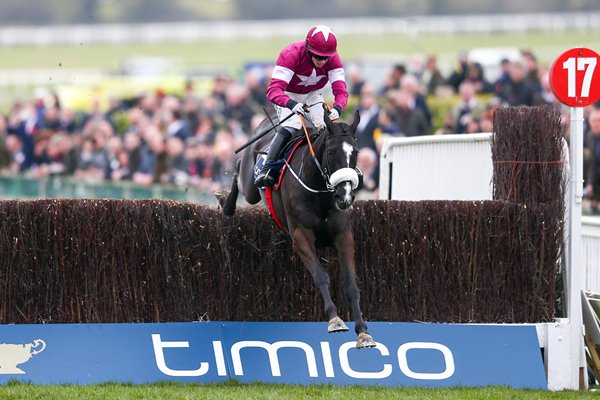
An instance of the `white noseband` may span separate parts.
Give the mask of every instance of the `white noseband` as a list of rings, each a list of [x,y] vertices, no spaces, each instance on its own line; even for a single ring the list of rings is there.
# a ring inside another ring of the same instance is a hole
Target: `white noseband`
[[[349,181],[353,190],[354,190],[358,187],[359,179],[358,175],[355,169],[351,168],[340,168],[331,175],[329,179],[332,186],[335,187],[342,182]]]

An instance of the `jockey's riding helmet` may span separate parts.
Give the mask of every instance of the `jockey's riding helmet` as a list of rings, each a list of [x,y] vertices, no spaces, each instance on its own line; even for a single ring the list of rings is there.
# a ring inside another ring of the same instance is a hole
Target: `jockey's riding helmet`
[[[328,57],[332,56],[336,53],[337,43],[337,38],[330,27],[323,25],[317,25],[309,30],[306,40],[306,47],[309,52],[322,57]]]

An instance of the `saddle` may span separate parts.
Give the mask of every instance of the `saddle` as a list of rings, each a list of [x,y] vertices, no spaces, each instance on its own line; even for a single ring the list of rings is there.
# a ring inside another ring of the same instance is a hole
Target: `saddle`
[[[279,159],[272,164],[272,172],[276,178],[277,183],[273,186],[273,190],[278,190],[280,186],[282,178],[286,170],[286,165],[291,159],[297,148],[304,143],[306,143],[306,137],[301,130],[294,133],[288,142],[281,151]],[[261,156],[257,158],[254,168],[254,178],[255,180],[263,167],[267,157],[268,147],[263,151],[261,151]],[[318,135],[318,133],[310,135],[310,140],[314,141]]]
[[[268,208],[269,212],[277,226],[285,233],[287,233],[285,228],[277,216],[273,205],[272,196],[272,190],[279,190],[280,185],[288,164],[298,147],[302,144],[306,142],[306,136],[300,132],[294,134],[292,137],[284,147],[281,152],[282,157],[272,164],[273,172],[277,177],[276,179],[277,183],[272,187],[265,187],[265,201]],[[257,160],[254,169],[254,180],[256,177],[262,168],[266,159],[267,148]],[[310,140],[314,141],[318,135],[318,133],[310,136]]]

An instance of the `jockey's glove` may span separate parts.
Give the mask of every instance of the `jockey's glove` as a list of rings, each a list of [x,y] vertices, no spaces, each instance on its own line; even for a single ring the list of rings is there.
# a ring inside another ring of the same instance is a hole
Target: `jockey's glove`
[[[291,110],[295,113],[301,115],[305,117],[307,116],[308,110],[305,109],[303,103],[296,103]]]
[[[340,113],[337,108],[332,108],[329,113],[329,117],[331,121],[335,121],[336,120],[340,117]]]

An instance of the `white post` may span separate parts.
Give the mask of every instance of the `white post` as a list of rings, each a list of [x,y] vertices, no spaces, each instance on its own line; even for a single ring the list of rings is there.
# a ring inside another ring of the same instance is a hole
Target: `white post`
[[[581,301],[581,291],[583,287],[582,261],[581,227],[583,184],[583,107],[571,107],[570,136],[570,168],[571,174],[569,202],[569,219],[568,228],[569,232],[568,251],[568,282],[567,315],[571,328],[570,372],[571,370],[569,389],[577,390],[587,388],[587,376],[585,356],[583,342],[583,327]],[[584,387],[580,387],[580,377],[582,378]]]

